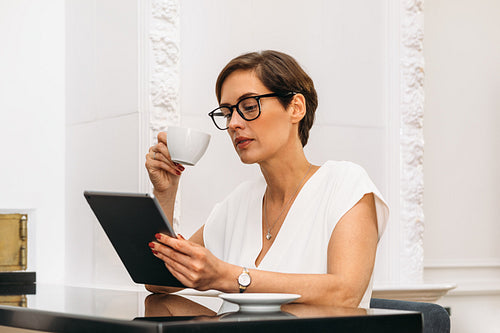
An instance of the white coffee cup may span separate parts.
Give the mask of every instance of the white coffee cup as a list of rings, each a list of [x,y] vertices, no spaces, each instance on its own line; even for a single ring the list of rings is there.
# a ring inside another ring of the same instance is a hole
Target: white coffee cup
[[[172,161],[185,165],[194,166],[204,154],[208,146],[211,137],[210,134],[191,128],[177,127],[169,126],[167,130],[167,145]]]

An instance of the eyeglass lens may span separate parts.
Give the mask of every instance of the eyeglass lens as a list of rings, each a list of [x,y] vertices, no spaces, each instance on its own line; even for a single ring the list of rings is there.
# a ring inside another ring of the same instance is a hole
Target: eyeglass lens
[[[260,113],[260,106],[258,100],[253,96],[241,100],[235,105],[243,119],[248,121],[256,119]],[[226,129],[228,126],[231,120],[234,107],[233,108],[227,107],[220,107],[212,113],[212,117],[217,127],[221,129]]]

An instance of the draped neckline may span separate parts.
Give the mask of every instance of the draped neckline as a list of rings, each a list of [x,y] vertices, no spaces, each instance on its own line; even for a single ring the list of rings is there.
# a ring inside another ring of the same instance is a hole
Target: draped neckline
[[[263,232],[262,226],[263,210],[263,198],[267,185],[263,177],[258,189],[259,194],[254,202],[254,213],[255,211],[254,221],[258,222],[258,226],[252,229],[256,232],[251,236],[256,245],[252,252],[251,250],[253,268],[261,268],[273,253],[273,249],[278,247],[283,237],[282,235],[286,232],[289,222],[287,223],[295,214],[297,203],[303,201],[302,197],[309,191],[318,176],[315,176],[323,171],[323,165],[321,165],[304,184],[291,204],[290,207],[278,232],[275,236],[274,240],[270,247],[258,265],[256,265],[257,259],[263,248],[262,236]]]

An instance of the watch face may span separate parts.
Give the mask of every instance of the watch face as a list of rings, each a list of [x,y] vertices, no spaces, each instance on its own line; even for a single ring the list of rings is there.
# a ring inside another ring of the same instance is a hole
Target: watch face
[[[238,277],[238,281],[240,285],[245,287],[249,285],[251,280],[249,274],[245,273],[243,273]]]

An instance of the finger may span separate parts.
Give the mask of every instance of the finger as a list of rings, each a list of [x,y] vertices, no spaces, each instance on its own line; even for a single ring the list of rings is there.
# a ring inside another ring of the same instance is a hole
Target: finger
[[[163,143],[166,145],[167,145],[167,133],[165,132],[159,132],[157,136],[158,143],[162,142]]]
[[[209,254],[206,249],[202,247],[195,243],[178,238],[176,239],[165,235],[163,243],[157,243],[159,247],[159,251],[173,259],[179,262],[188,262],[190,270],[196,271],[202,268],[197,264],[202,263],[206,263],[209,259]]]
[[[189,276],[191,275],[189,270],[184,266],[174,261],[167,257],[163,258],[159,258],[163,260],[166,267],[171,273],[174,277],[178,279],[181,283],[187,287],[195,287],[193,281]]]
[[[174,164],[170,157],[170,153],[169,153],[167,148],[166,147],[163,143],[159,143],[155,145],[151,147],[150,146],[149,153],[151,158],[157,160],[164,160],[165,162]]]
[[[145,156],[146,162],[154,160],[156,160],[156,152],[152,151],[151,147],[150,150]]]
[[[178,251],[168,246],[164,245],[160,243],[153,242],[154,245],[153,250],[178,262],[182,262],[185,261],[190,260],[190,257],[184,253]]]
[[[159,246],[151,242],[149,245],[151,248],[154,255],[165,263],[165,265],[167,268],[177,279],[185,284],[184,281],[188,280],[189,272],[186,266],[174,260],[168,256],[159,251],[155,250],[154,248]]]
[[[170,165],[162,161],[156,160],[150,159],[152,158],[147,158],[146,164],[146,168],[151,171],[160,170],[160,169],[170,173],[174,175],[180,176],[182,174],[182,170],[179,170],[179,168]]]
[[[185,170],[185,167],[180,164],[173,161],[172,162],[171,156],[166,145],[163,143],[159,143],[153,147],[153,152],[156,154],[153,154],[153,159],[156,160],[162,161],[175,168],[181,172]]]
[[[174,164],[174,165],[178,163],[173,162],[171,157],[170,153],[166,144],[162,142],[159,142],[155,147],[155,151],[160,154],[162,155],[161,158],[170,163]]]
[[[159,150],[155,147],[157,146],[153,146],[149,148],[148,152],[145,156],[146,160],[159,160],[160,154],[156,151]]]
[[[189,256],[193,253],[192,246],[193,248],[193,244],[185,240],[171,237],[164,234],[158,233],[154,236],[158,241],[159,242],[169,247],[177,252],[179,252]]]
[[[146,159],[154,159],[154,152],[153,147],[150,147],[147,154],[145,155]]]
[[[158,144],[149,148],[148,154],[146,154],[146,167],[148,170],[155,169],[163,169],[173,174],[180,175],[185,168],[178,164],[173,162],[169,159],[165,158],[159,151]],[[150,163],[156,161],[165,163],[165,165],[154,163]]]
[[[165,162],[153,159],[152,155],[153,154],[149,153],[146,155],[146,159],[145,166],[150,173],[159,170],[163,170],[176,175],[180,175],[182,172],[177,168],[166,163]]]
[[[168,149],[167,140],[167,132],[159,132],[157,138],[158,136],[158,145],[157,143],[158,151],[161,152],[167,159],[171,160],[171,156]],[[174,162],[175,165],[181,167],[181,170],[184,170],[184,168],[181,164]]]
[[[164,261],[165,265],[170,272],[180,281],[187,287],[195,288],[199,290],[206,290],[210,289],[207,278],[207,274],[202,271],[198,269],[193,269],[191,262],[188,262],[189,266],[182,263],[177,262],[171,258],[166,257]]]
[[[151,244],[150,242],[150,246],[154,255],[163,261],[164,261],[168,268],[176,271],[183,275],[187,278],[193,280],[189,277],[193,275],[192,265],[192,261],[189,257],[170,248],[166,246],[161,245],[157,243]]]

